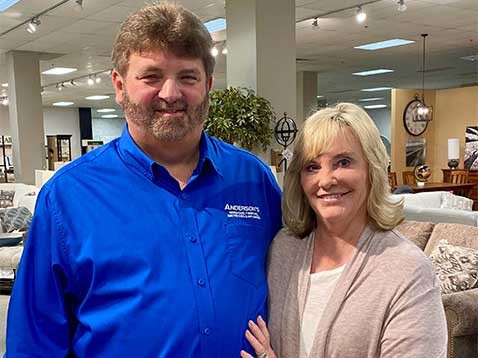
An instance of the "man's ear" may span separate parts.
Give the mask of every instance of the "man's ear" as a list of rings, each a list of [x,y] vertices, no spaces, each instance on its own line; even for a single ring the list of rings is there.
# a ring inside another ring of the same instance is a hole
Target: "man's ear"
[[[121,104],[123,99],[124,85],[124,80],[117,70],[113,70],[111,75],[112,81],[113,86],[115,91],[115,99],[118,104]]]
[[[207,80],[207,91],[209,94],[210,89],[211,90],[213,82],[213,76],[210,76]]]

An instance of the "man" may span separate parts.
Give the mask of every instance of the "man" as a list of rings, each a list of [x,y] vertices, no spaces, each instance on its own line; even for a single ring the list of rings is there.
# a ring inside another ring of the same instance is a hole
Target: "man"
[[[251,154],[207,136],[202,130],[208,109],[208,93],[211,87],[214,58],[209,54],[213,44],[209,34],[198,18],[181,7],[165,3],[145,7],[125,20],[117,37],[112,56],[114,68],[112,76],[117,102],[122,105],[127,122],[121,137],[82,157],[60,171],[41,191],[14,287],[9,312],[7,334],[7,357],[238,357],[241,349],[252,351],[244,336],[248,320],[265,314],[267,290],[264,265],[270,241],[280,226],[280,192],[268,168]]]

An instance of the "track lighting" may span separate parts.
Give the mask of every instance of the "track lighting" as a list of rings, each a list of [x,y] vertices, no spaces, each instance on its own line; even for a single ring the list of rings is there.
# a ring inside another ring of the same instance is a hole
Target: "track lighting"
[[[4,97],[0,97],[1,103],[4,106],[8,106],[9,102],[8,97],[6,96]]]
[[[101,78],[95,75],[95,82],[96,84],[100,84],[101,82]]]
[[[407,10],[407,7],[405,3],[405,0],[398,0],[397,3],[398,7],[397,8],[398,11],[403,12]]]
[[[36,32],[38,27],[41,23],[38,17],[34,18],[33,18],[29,23],[27,27],[27,33],[28,31],[31,35],[32,34]]]
[[[362,23],[366,20],[367,16],[365,12],[361,6],[358,6],[356,12],[356,20],[358,23]]]
[[[87,84],[90,86],[94,85],[95,82],[94,81],[91,76],[88,76]]]
[[[227,55],[228,51],[227,52],[227,47],[223,46],[225,47],[223,48],[221,53],[224,55]]]
[[[319,20],[318,18],[314,18],[313,22],[312,23],[312,27],[314,30],[318,30],[319,28]]]
[[[216,57],[217,56],[219,52],[216,46],[215,46],[211,49],[211,53],[213,57]]]

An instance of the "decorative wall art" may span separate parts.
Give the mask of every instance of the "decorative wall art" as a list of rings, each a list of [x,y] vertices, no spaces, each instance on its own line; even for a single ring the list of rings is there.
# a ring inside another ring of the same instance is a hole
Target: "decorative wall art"
[[[406,144],[406,167],[414,167],[418,165],[422,165],[425,164],[426,144],[426,140],[423,138],[415,138],[407,140],[409,141]]]
[[[464,165],[465,169],[478,169],[478,126],[467,126],[465,134],[465,144]]]

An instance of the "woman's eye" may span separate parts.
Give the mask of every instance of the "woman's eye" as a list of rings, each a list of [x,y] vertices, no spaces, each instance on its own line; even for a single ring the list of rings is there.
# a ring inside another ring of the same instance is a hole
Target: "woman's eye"
[[[320,170],[320,166],[316,164],[310,164],[305,166],[305,170],[308,172],[313,172],[319,170]]]
[[[347,159],[345,158],[338,161],[338,166],[341,167],[345,167],[349,166],[351,161],[349,160],[351,159]]]

